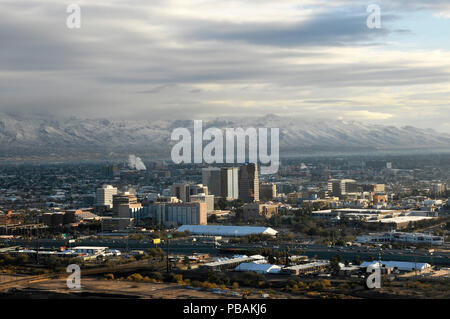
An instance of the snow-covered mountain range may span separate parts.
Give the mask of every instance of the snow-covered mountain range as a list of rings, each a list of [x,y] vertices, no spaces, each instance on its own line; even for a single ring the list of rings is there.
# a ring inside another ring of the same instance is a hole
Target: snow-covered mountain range
[[[175,127],[187,127],[192,132],[193,120],[119,120],[70,118],[62,120],[49,119],[44,117],[27,117],[0,113],[0,156],[3,157],[8,154],[36,154],[74,152],[120,152],[135,152],[141,154],[153,154],[159,156],[169,156],[171,147],[170,135]],[[326,120],[310,120],[267,115],[262,117],[248,118],[232,118],[204,121],[204,127],[231,128],[265,127],[270,128],[280,128],[280,152],[297,153],[308,151],[368,150],[373,149],[383,150],[404,149],[450,149],[450,135],[437,132],[431,129],[421,129],[410,126],[400,127],[370,124],[356,121]]]

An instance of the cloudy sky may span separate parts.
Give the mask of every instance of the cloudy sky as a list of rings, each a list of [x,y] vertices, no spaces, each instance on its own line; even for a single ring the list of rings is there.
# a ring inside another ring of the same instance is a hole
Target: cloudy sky
[[[124,119],[203,119],[222,116],[246,116],[271,113],[283,116],[295,116],[309,118],[330,118],[433,128],[443,132],[450,131],[450,0],[379,0],[375,1],[325,0],[97,0],[1,0],[0,5],[0,112],[47,115]],[[381,29],[367,28],[367,6],[374,3],[381,7]],[[81,29],[69,29],[66,25],[69,4],[78,4],[81,8]]]

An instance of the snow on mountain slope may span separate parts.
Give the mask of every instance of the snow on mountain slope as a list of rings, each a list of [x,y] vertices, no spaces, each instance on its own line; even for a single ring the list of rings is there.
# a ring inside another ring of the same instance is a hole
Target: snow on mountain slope
[[[39,117],[28,117],[0,114],[0,154],[12,150],[16,153],[39,153],[51,150],[60,152],[65,150],[102,151],[120,150],[141,151],[170,154],[171,143],[170,138],[172,130],[178,127],[188,127],[192,132],[193,120],[175,120],[171,121],[149,120],[132,121],[127,120],[85,119],[72,118],[61,120],[56,120]],[[310,149],[322,151],[344,149],[398,149],[443,148],[448,149],[450,145],[450,135],[439,133],[434,131],[415,128],[411,126],[399,127],[369,124],[353,121],[348,122],[337,120],[310,120],[299,118],[290,118],[267,115],[262,117],[252,118],[219,118],[204,122],[204,127],[232,128],[265,127],[269,128],[276,127],[280,128],[280,149],[291,152],[300,151]]]

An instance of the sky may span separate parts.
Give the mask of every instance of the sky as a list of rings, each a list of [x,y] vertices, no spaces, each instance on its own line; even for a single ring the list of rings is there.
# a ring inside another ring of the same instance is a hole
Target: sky
[[[401,126],[411,125],[450,133],[450,0],[380,0],[376,1],[344,0],[276,0],[183,0],[70,0],[1,0],[0,5],[0,112],[59,117],[130,119],[206,119],[219,117],[263,115],[267,114],[312,119],[340,119]],[[66,7],[75,3],[81,7],[81,28],[68,28],[66,22],[69,14]],[[369,15],[367,8],[372,3],[381,8],[381,28],[368,28],[366,21]]]

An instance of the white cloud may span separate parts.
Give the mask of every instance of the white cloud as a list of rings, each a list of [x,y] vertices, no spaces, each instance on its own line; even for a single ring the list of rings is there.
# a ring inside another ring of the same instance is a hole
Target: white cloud
[[[373,33],[365,28],[365,1],[244,1],[120,0],[77,1],[82,7],[82,29],[70,30],[65,27],[66,4],[56,0],[49,0],[43,3],[29,0],[5,0],[0,3],[0,90],[1,110],[45,113],[65,116],[131,118],[217,117],[223,115],[252,115],[256,113],[303,114],[315,117],[328,116],[390,122],[396,124],[410,123],[437,126],[449,116],[448,97],[450,78],[450,53],[444,49],[422,50],[419,42],[414,50],[402,48],[401,43],[389,41],[389,18],[384,33]],[[449,6],[443,1],[404,1],[394,6],[385,1],[381,1],[388,14],[397,15],[422,7],[436,14],[446,13]],[[421,111],[425,106],[428,110],[428,123]]]

